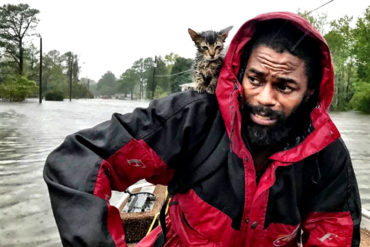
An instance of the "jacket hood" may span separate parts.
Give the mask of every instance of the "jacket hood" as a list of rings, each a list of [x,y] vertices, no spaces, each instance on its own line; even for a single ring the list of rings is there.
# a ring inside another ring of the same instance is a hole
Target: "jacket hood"
[[[314,153],[319,151],[339,137],[339,133],[330,118],[327,112],[334,94],[334,72],[330,52],[327,44],[325,40],[317,30],[306,20],[297,14],[286,12],[274,12],[260,15],[250,20],[243,24],[234,37],[231,42],[227,53],[224,59],[224,63],[221,70],[216,90],[216,94],[229,136],[232,143],[233,151],[240,156],[244,156],[246,151],[244,143],[241,137],[241,114],[239,109],[244,97],[241,82],[238,81],[238,74],[240,67],[240,59],[243,53],[245,45],[250,41],[254,34],[258,22],[275,19],[282,19],[291,23],[316,41],[322,53],[322,79],[320,84],[318,104],[311,113],[311,118],[314,130],[304,141],[294,148],[276,154],[271,157],[285,162],[297,161]]]

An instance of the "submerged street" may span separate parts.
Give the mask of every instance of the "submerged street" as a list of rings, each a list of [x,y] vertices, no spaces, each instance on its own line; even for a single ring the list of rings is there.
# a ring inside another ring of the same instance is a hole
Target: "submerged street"
[[[65,136],[82,129],[91,127],[103,121],[109,120],[113,112],[125,113],[130,112],[136,107],[146,107],[148,102],[138,101],[104,100],[100,99],[57,102],[45,101],[40,105],[36,99],[30,99],[23,103],[12,103],[0,102],[0,221],[0,246],[61,246],[58,233],[51,209],[47,189],[42,177],[42,172],[45,160],[48,154],[62,142]],[[330,114],[342,135],[351,155],[360,190],[363,208],[370,210],[370,115],[365,115],[354,112],[340,112]]]

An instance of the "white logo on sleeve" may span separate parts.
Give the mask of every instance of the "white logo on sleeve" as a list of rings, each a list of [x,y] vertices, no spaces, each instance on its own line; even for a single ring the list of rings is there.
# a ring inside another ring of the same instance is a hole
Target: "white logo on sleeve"
[[[146,168],[145,164],[142,161],[138,159],[129,159],[131,160],[127,160],[128,165],[135,167],[142,168]]]
[[[337,238],[338,236],[338,235],[331,233],[327,233],[320,238],[318,239],[322,242],[325,242],[326,240],[330,240],[329,241],[333,239],[333,238]]]

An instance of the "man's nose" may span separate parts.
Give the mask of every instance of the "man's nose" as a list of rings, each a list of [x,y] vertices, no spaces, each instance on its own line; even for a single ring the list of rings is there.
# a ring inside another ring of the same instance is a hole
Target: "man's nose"
[[[259,104],[261,105],[273,107],[276,103],[275,94],[272,87],[268,82],[262,89],[259,94],[257,99]]]

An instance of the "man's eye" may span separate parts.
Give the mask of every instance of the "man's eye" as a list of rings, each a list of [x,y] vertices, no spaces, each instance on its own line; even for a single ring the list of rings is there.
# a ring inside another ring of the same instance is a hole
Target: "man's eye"
[[[282,92],[283,93],[288,94],[286,93],[291,93],[294,89],[290,87],[286,84],[278,84],[277,86],[278,90]]]
[[[248,76],[248,78],[251,83],[251,84],[255,85],[259,85],[260,83],[257,78],[252,76]]]

